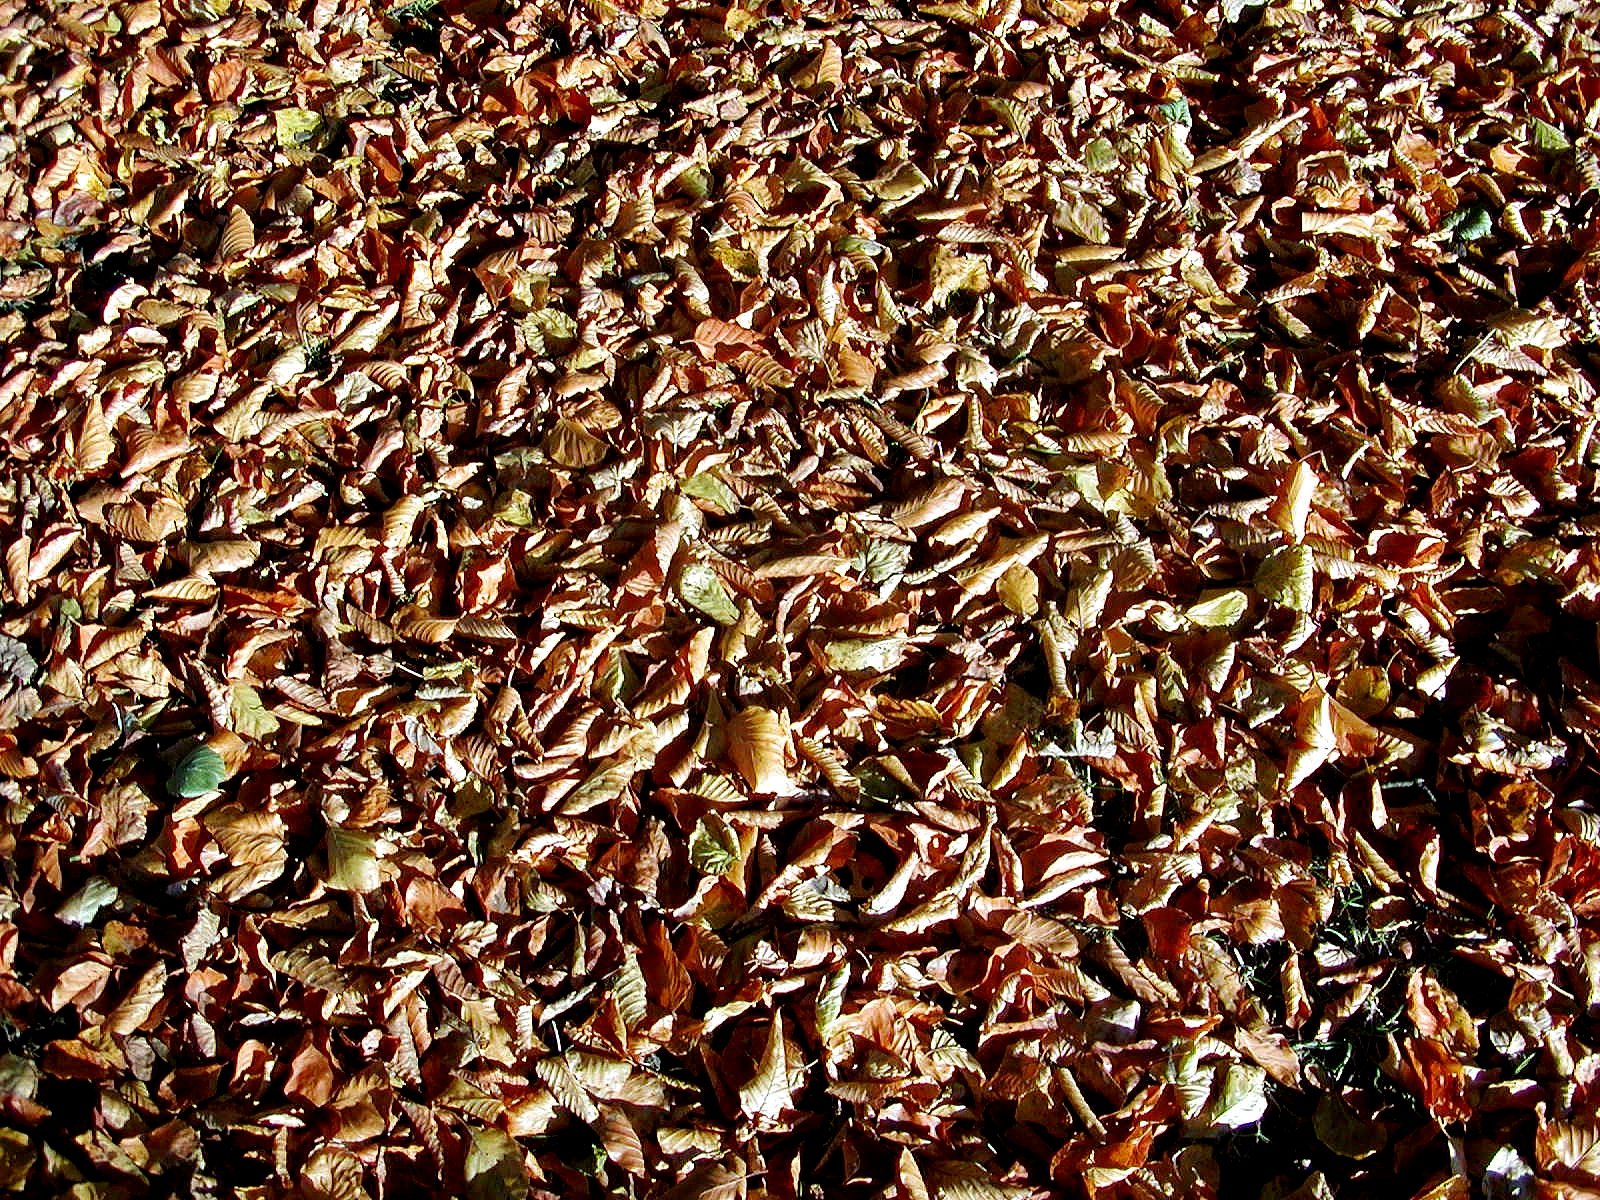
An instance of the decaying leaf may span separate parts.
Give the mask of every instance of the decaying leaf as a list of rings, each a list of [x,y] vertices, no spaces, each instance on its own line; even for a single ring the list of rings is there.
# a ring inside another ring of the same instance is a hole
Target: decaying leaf
[[[941,1198],[1574,1195],[1596,1187],[1600,991],[1600,645],[1600,358],[1596,15],[1582,4],[1090,4],[1072,0],[684,5],[134,1],[8,7],[0,229],[0,845],[0,1187],[25,1195],[609,1195]]]

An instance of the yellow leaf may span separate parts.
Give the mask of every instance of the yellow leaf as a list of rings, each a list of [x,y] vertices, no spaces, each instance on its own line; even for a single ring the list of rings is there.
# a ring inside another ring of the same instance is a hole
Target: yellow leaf
[[[270,735],[278,730],[280,723],[277,717],[265,707],[258,691],[250,685],[240,683],[233,686],[230,705],[234,731],[240,735],[259,739]]]
[[[105,413],[98,398],[92,398],[87,402],[79,430],[75,459],[75,464],[80,472],[87,474],[97,472],[107,465],[115,448]]]
[[[326,132],[325,123],[321,115],[303,108],[291,107],[276,110],[274,114],[277,138],[280,146],[285,149],[313,149],[323,139]]]
[[[1039,585],[1038,578],[1031,569],[1019,563],[1014,563],[1001,577],[997,586],[997,590],[1002,603],[1008,610],[1024,617],[1033,617],[1039,610]]]
[[[1364,718],[1374,717],[1389,705],[1391,689],[1386,671],[1382,667],[1366,666],[1352,669],[1338,685],[1337,694],[1339,701],[1356,714]]]
[[[714,569],[703,563],[692,563],[684,568],[679,578],[678,591],[683,600],[691,606],[721,624],[729,626],[739,619],[739,610],[731,594]]]
[[[164,964],[158,963],[144,972],[125,997],[107,1017],[106,1029],[113,1034],[126,1035],[135,1031],[148,1019],[163,996],[168,977]]]
[[[328,887],[338,890],[365,893],[376,889],[381,882],[376,840],[371,834],[330,826],[327,831],[327,849],[328,867],[326,881]]]
[[[726,733],[730,755],[737,770],[755,792],[773,795],[789,795],[795,790],[786,766],[789,737],[787,722],[778,714],[764,708],[753,706],[742,711],[727,724]]]
[[[931,186],[930,179],[914,164],[907,160],[885,169],[880,176],[868,185],[879,197],[892,202],[906,200],[921,194]]]
[[[1264,560],[1255,575],[1255,586],[1263,597],[1298,612],[1305,613],[1312,609],[1314,598],[1314,557],[1311,549],[1303,544],[1277,550]]]
[[[1228,589],[1211,596],[1189,607],[1185,614],[1192,623],[1209,628],[1220,628],[1233,625],[1243,616],[1248,607],[1249,599],[1247,593],[1240,589]]]
[[[1292,537],[1297,542],[1303,539],[1312,502],[1318,482],[1316,471],[1303,459],[1294,465],[1279,495],[1269,511],[1269,515],[1274,524]]]
[[[769,1027],[767,1043],[754,1075],[739,1090],[740,1103],[745,1113],[752,1118],[778,1121],[784,1112],[791,1108],[792,1094],[790,1083],[786,1039],[783,1032],[781,1017],[775,1015]]]

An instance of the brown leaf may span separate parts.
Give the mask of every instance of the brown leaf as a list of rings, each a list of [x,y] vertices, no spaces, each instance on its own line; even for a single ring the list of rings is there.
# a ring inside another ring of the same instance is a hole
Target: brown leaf
[[[787,765],[789,746],[789,732],[787,723],[781,714],[758,706],[750,706],[731,719],[726,728],[729,753],[735,766],[754,792],[770,795],[788,795],[795,789]]]

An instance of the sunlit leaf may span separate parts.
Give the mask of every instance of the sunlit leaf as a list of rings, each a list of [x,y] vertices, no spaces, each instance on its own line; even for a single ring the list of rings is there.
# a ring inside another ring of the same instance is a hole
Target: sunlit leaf
[[[891,670],[904,661],[906,650],[905,638],[890,637],[875,639],[845,639],[828,641],[823,645],[823,658],[830,669],[848,674],[879,674]]]
[[[279,719],[266,709],[258,691],[249,685],[240,683],[232,686],[231,707],[234,731],[245,737],[264,738],[276,732],[280,726]]]
[[[743,710],[728,723],[727,732],[730,755],[735,766],[754,792],[770,794],[788,794],[792,788],[786,761],[789,745],[789,737],[786,722],[779,714],[759,706],[752,706]]]
[[[326,846],[328,865],[326,885],[337,890],[359,892],[368,892],[378,888],[382,878],[378,859],[376,838],[371,834],[330,825],[327,831]]]
[[[678,581],[678,592],[685,602],[720,624],[729,625],[738,620],[739,610],[729,590],[713,568],[703,563],[691,563],[683,569]]]
[[[625,957],[613,985],[619,1008],[630,1028],[637,1028],[643,1024],[648,1012],[648,996],[646,982],[637,957],[630,955]],[[703,849],[696,864],[703,870],[707,869],[700,864],[707,858]],[[691,856],[695,853],[691,845]],[[707,871],[714,874],[721,871]],[[721,868],[726,871],[726,865]]]
[[[1195,624],[1210,628],[1222,628],[1236,624],[1244,615],[1249,605],[1248,593],[1239,589],[1228,589],[1215,593],[1206,599],[1189,606],[1184,613]]]
[[[775,1015],[768,1028],[765,1047],[752,1075],[739,1089],[739,1101],[746,1115],[752,1118],[777,1122],[792,1105],[792,1097],[786,1039],[781,1019]]]
[[[368,1200],[369,1194],[365,1186],[365,1172],[359,1160],[350,1150],[340,1146],[324,1145],[315,1150],[307,1160],[300,1175],[301,1188],[311,1200]]]
[[[1263,597],[1298,612],[1311,612],[1314,599],[1313,555],[1308,546],[1298,545],[1276,550],[1262,562],[1255,575],[1255,586]]]
[[[285,149],[313,148],[322,140],[326,133],[326,123],[320,114],[298,107],[277,108],[273,113],[278,143]]]
[[[732,869],[740,861],[740,848],[737,836],[721,817],[709,814],[698,823],[689,840],[689,857],[694,866],[704,874],[721,875]]]

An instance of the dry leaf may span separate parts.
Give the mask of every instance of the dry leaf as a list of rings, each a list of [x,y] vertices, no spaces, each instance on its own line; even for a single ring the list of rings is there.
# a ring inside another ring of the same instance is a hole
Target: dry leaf
[[[789,733],[786,722],[780,714],[758,706],[751,706],[740,712],[727,723],[726,732],[730,757],[743,778],[755,792],[770,795],[788,795],[794,790],[786,762],[789,748]]]

